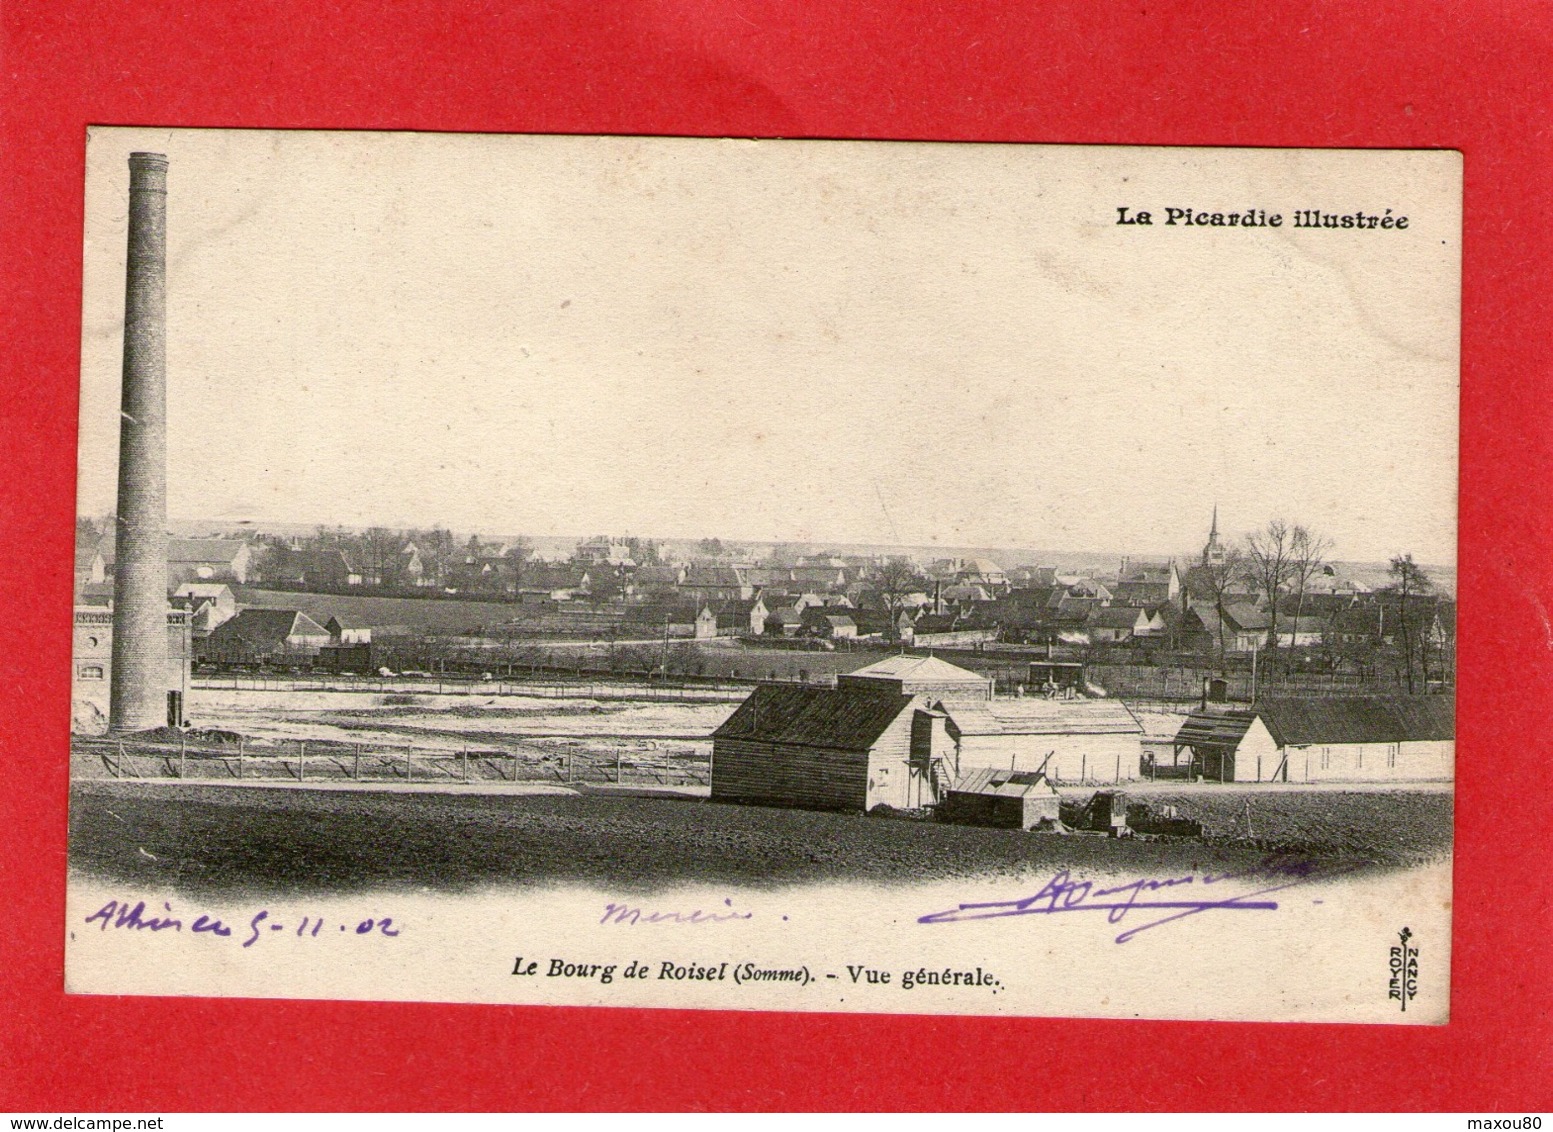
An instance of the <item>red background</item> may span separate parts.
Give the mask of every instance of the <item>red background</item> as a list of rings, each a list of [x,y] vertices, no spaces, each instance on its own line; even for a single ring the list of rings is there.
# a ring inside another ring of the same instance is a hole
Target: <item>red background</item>
[[[477,1108],[1155,1108],[1535,1110],[1553,1108],[1553,924],[1548,845],[1550,619],[1549,333],[1552,7],[1418,2],[1210,4],[1164,1],[847,5],[780,0],[478,4],[423,0],[384,6],[317,0],[229,3],[7,0],[0,51],[0,381],[4,615],[0,620],[0,1107],[18,1111]],[[1467,155],[1462,401],[1458,823],[1452,1023],[1435,1029],[579,1010],[415,1005],[64,997],[62,987],[69,623],[79,341],[84,128],[94,124],[898,138],[1195,145],[1457,147]]]

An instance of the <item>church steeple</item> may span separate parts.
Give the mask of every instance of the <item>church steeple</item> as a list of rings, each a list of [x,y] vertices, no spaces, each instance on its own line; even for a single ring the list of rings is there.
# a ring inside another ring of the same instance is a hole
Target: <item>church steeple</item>
[[[1211,527],[1207,543],[1202,551],[1202,561],[1204,565],[1210,567],[1222,565],[1226,559],[1226,551],[1220,542],[1217,524],[1217,503],[1213,508]]]

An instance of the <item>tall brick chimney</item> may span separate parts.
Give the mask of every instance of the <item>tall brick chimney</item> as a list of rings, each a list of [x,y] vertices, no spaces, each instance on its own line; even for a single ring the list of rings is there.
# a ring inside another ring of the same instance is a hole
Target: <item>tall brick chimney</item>
[[[151,729],[166,723],[169,676],[167,579],[165,321],[167,158],[160,153],[132,153],[129,158],[130,175],[122,398],[118,481],[109,730],[122,733]]]

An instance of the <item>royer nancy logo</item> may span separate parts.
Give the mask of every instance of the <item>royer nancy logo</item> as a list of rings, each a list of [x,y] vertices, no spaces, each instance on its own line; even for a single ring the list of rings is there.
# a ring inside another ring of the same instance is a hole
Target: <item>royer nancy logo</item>
[[[1405,926],[1398,934],[1399,943],[1390,947],[1390,965],[1389,998],[1399,1001],[1402,1012],[1407,1010],[1407,1003],[1417,996],[1419,948],[1408,945],[1414,934]]]

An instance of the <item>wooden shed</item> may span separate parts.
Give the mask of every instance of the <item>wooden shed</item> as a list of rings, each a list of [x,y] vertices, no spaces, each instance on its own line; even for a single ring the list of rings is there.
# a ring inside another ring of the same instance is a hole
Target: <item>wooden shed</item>
[[[960,824],[1025,829],[1035,828],[1044,820],[1055,822],[1059,819],[1060,797],[1041,772],[981,768],[970,771],[953,781],[937,811],[938,820]]]
[[[711,776],[711,800],[818,809],[865,811],[882,804],[898,808],[915,808],[933,804],[950,777],[947,761],[951,753],[941,717],[925,699],[877,687],[861,686],[830,688],[800,685],[761,684],[714,734]]]

